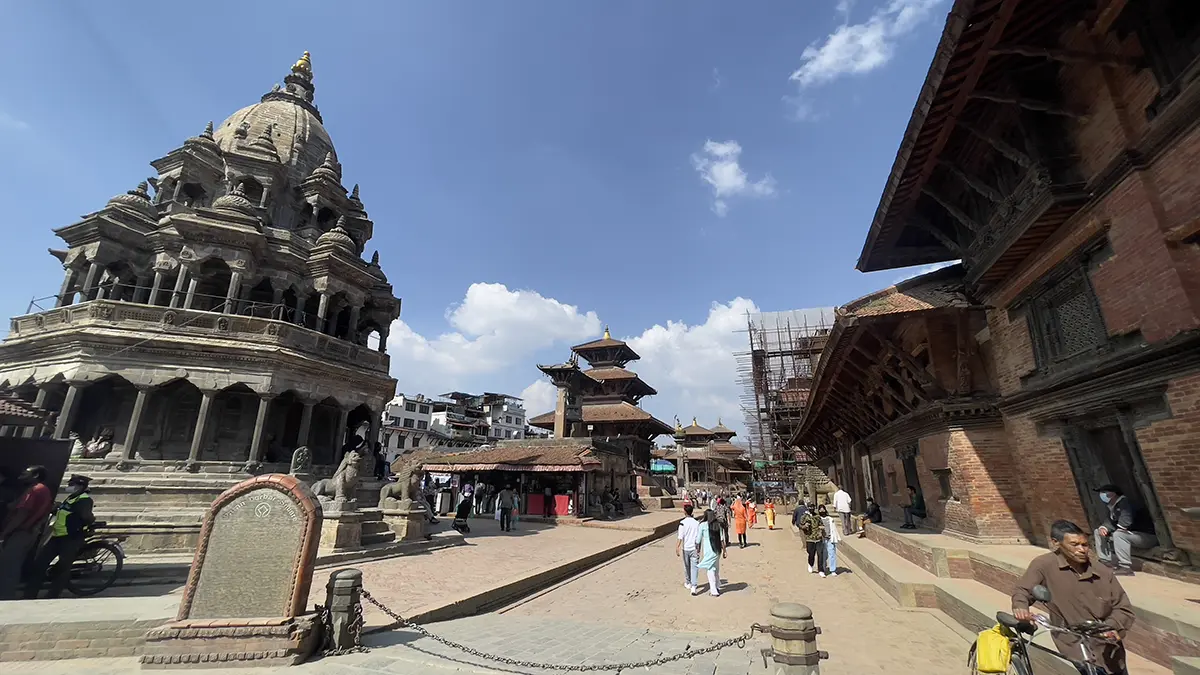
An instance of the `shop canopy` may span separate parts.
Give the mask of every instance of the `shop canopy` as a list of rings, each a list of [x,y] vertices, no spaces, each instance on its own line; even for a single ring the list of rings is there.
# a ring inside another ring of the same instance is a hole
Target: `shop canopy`
[[[675,474],[677,469],[675,465],[670,461],[662,459],[654,459],[651,464],[650,471],[652,473]]]
[[[427,459],[421,465],[423,470],[433,472],[462,473],[490,471],[537,472],[580,472],[599,471],[602,466],[595,449],[588,441],[579,439],[510,441],[503,442],[495,447]]]

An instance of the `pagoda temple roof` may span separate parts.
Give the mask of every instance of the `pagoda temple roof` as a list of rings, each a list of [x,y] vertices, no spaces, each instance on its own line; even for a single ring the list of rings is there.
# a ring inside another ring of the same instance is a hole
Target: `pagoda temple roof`
[[[731,429],[727,428],[719,419],[718,425],[714,427],[711,431],[714,435],[720,435],[735,436],[736,432]]]
[[[694,417],[692,424],[684,428],[683,429],[683,433],[688,436],[708,436],[713,434],[713,431],[705,428],[699,425]]]
[[[583,422],[587,424],[621,422],[647,422],[656,427],[656,431],[661,434],[672,434],[673,428],[655,417],[641,408],[627,402],[613,403],[585,404],[582,407]],[[528,423],[532,426],[548,429],[554,429],[554,412],[549,412],[529,419]]]
[[[640,360],[640,357],[626,342],[612,338],[609,330],[606,326],[603,336],[599,339],[572,347],[572,351],[580,355],[591,364],[603,367],[612,365],[621,366],[630,361]]]
[[[624,391],[637,396],[654,395],[658,392],[635,373],[619,366],[604,366],[589,369],[581,372],[597,382],[620,381],[628,382]]]

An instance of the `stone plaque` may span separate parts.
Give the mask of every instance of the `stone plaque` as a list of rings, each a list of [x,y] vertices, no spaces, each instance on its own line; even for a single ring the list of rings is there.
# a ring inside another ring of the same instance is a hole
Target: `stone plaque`
[[[296,616],[304,612],[315,562],[322,517],[319,504],[306,487],[292,476],[273,474],[251,479],[229,489],[215,501],[206,516],[179,616],[181,620],[284,617]]]

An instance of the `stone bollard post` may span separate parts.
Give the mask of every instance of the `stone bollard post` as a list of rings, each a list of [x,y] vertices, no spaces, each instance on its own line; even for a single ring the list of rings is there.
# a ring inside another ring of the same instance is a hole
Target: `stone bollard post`
[[[330,623],[331,635],[325,639],[326,646],[333,650],[344,650],[359,646],[362,626],[360,622],[362,614],[361,602],[362,572],[356,569],[349,568],[337,570],[332,573],[327,584],[326,606],[330,613]]]
[[[819,661],[828,658],[828,654],[817,649],[816,637],[822,630],[815,625],[811,609],[804,605],[793,603],[780,603],[772,606],[770,633],[772,637],[772,646],[764,650],[764,657],[770,656],[776,665],[771,674],[776,675],[819,675]]]

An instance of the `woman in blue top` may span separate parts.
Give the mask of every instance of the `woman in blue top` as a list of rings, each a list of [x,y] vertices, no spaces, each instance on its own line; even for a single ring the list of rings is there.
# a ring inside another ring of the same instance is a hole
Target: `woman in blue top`
[[[701,559],[697,567],[706,570],[709,583],[709,588],[711,596],[719,596],[719,564],[720,558],[728,556],[723,543],[722,531],[715,514],[711,509],[705,511],[704,517],[705,521],[698,530],[698,536],[697,547],[700,552]]]

